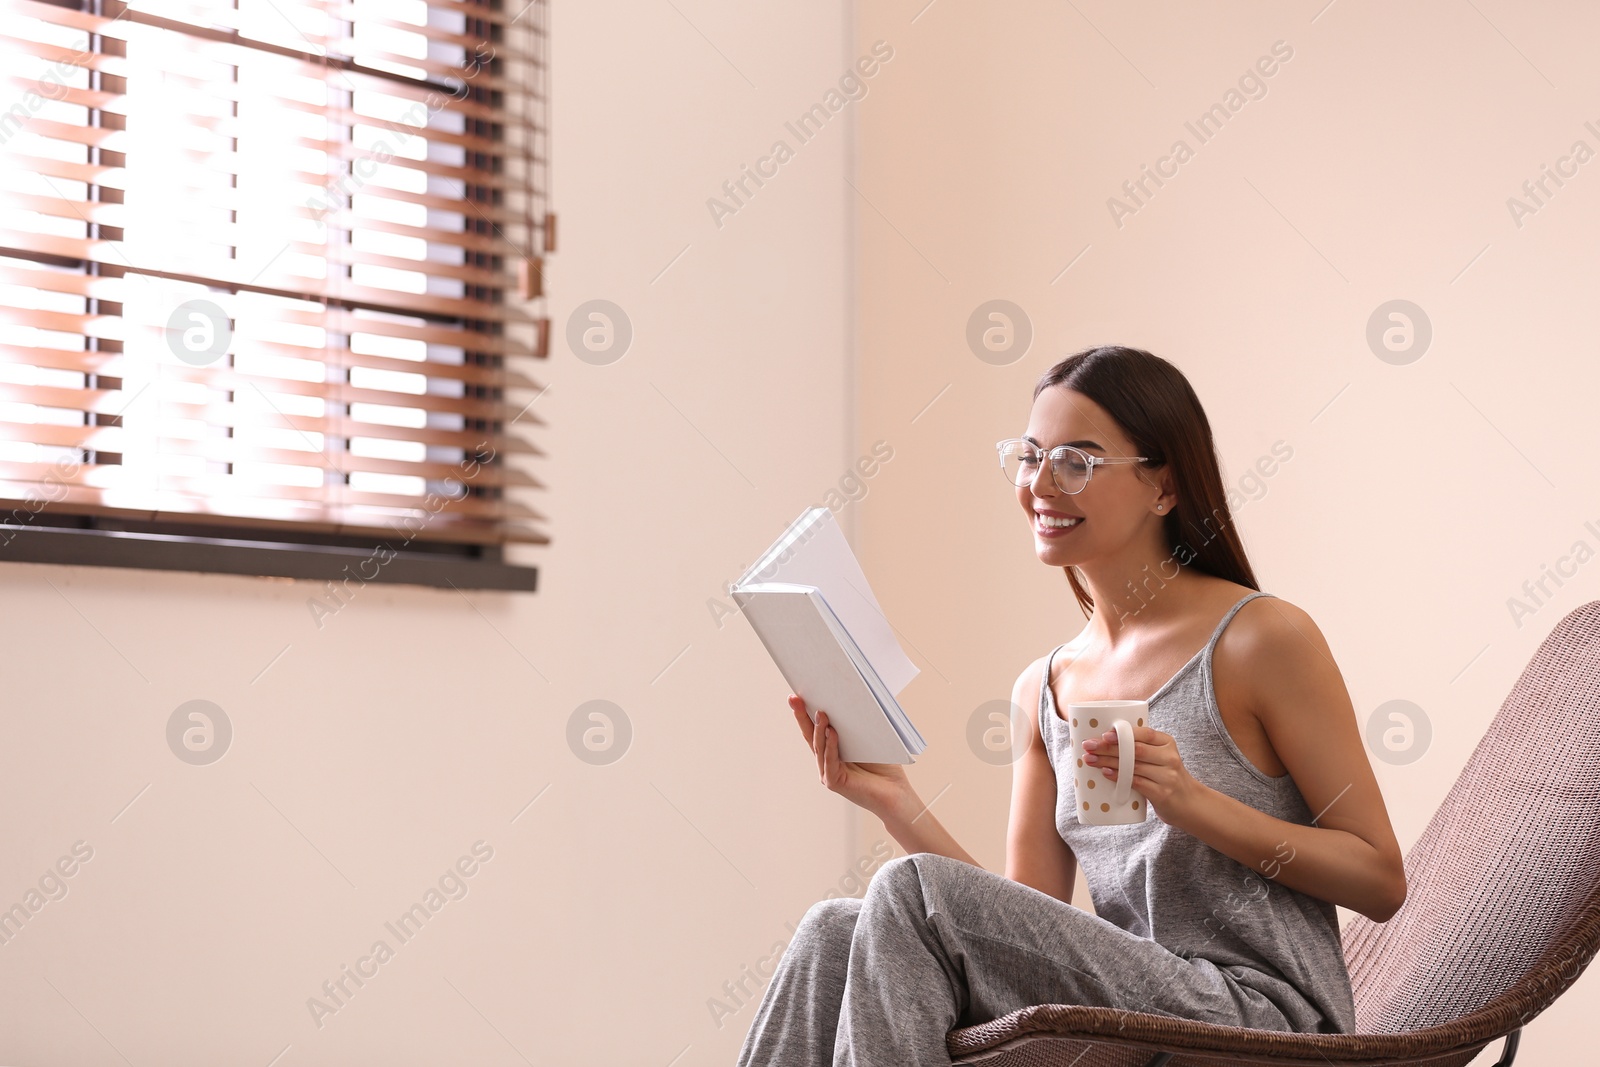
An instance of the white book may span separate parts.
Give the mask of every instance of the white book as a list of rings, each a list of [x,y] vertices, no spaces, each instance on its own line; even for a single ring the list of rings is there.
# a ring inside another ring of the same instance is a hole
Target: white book
[[[894,698],[920,671],[905,654],[876,601],[857,560],[826,506],[808,508],[732,587],[731,594],[794,693],[803,698],[813,723],[819,710],[826,712],[839,737],[839,758],[845,762],[908,764],[926,748],[926,743]]]

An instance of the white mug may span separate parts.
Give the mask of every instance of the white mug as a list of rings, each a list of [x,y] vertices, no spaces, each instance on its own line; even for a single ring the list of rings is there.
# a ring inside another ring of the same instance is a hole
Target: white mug
[[[1075,759],[1076,814],[1080,823],[1091,825],[1135,824],[1145,821],[1148,808],[1147,800],[1132,788],[1134,773],[1134,727],[1145,725],[1148,714],[1147,702],[1142,700],[1102,700],[1068,704],[1071,749]],[[1114,782],[1107,778],[1105,769],[1085,762],[1084,740],[1097,738],[1113,727],[1117,736],[1117,776]]]

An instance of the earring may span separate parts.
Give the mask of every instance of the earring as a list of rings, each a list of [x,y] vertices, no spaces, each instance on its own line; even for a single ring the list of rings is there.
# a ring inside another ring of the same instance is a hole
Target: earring
[[[1164,510],[1164,505],[1159,505],[1158,503],[1157,508],[1157,512]]]

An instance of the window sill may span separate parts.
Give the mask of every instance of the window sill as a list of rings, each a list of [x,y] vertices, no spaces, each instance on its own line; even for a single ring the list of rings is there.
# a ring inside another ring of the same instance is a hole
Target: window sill
[[[537,567],[505,564],[498,547],[450,551],[395,550],[369,542],[364,545],[292,543],[243,537],[48,527],[0,523],[0,562],[61,564],[278,577],[322,581],[393,584],[480,590],[536,591]]]

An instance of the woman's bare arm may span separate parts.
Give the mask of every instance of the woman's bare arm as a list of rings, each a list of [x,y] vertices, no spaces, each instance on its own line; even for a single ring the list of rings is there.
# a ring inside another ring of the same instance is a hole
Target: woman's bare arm
[[[879,814],[887,830],[908,854],[923,852],[936,854],[959,860],[975,867],[983,866],[961,847],[914,792],[908,792],[903,800],[895,804],[893,808]]]
[[[1026,738],[1018,738],[1013,742],[1023,746],[1023,752],[1012,762],[1012,791],[1007,840],[1006,877],[1071,904],[1076,874],[1076,858],[1056,828],[1057,782],[1042,740],[1038,720],[1045,656],[1031,663],[1016,680],[1011,701],[1022,709],[1027,726]]]
[[[1012,741],[1024,750],[1013,762],[1011,810],[1007,838],[1006,877],[1070,903],[1076,875],[1076,859],[1055,828],[1056,780],[1040,736],[1037,717],[1044,657],[1026,667],[1013,686],[1012,703],[1023,709],[1027,734]],[[880,814],[886,828],[907,853],[931,852],[981,867],[951,836],[914,791],[907,790],[902,798]]]
[[[888,831],[909,854],[921,852],[934,853],[979,866],[928,810],[928,806],[920,800],[902,765],[840,761],[838,734],[824,709],[817,709],[814,724],[804,698],[791,693],[790,704],[797,723],[814,755],[822,784],[861,807],[879,816]]]
[[[1216,655],[1239,665],[1230,674],[1244,679],[1248,702],[1311,811],[1316,823],[1310,827],[1278,819],[1204,785],[1184,808],[1180,827],[1262,876],[1365,915],[1376,922],[1386,922],[1403,904],[1407,891],[1402,855],[1368,757],[1347,690],[1324,636],[1304,611],[1278,598],[1263,598],[1257,611],[1242,610],[1217,645]],[[1241,886],[1240,898],[1247,898],[1251,887]]]

